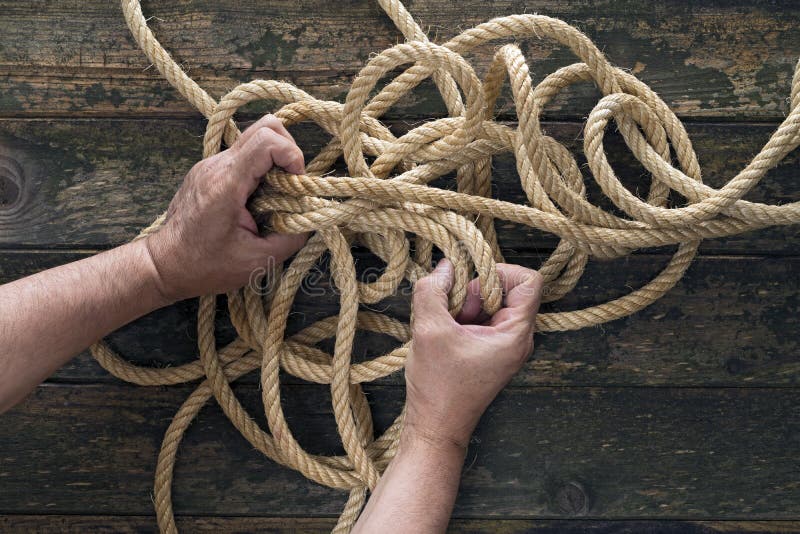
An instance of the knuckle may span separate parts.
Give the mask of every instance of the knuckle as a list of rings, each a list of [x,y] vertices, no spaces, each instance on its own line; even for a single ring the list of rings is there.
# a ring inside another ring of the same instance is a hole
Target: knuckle
[[[250,125],[249,129],[257,130],[264,127],[269,127],[270,123],[274,117],[274,114],[268,113],[259,118],[257,121]]]
[[[238,157],[238,152],[229,149],[219,155],[219,159],[217,163],[217,170],[228,173],[233,171],[237,161]]]
[[[269,144],[274,142],[274,131],[267,127],[262,127],[254,134],[253,138],[255,143],[260,144]]]
[[[225,181],[218,179],[218,177],[210,174],[206,174],[195,182],[195,197],[202,202],[207,201],[212,201],[225,194]]]
[[[541,287],[544,282],[544,278],[538,270],[528,269],[529,273],[528,272],[532,285],[537,287]]]
[[[284,152],[289,153],[295,146],[293,143],[283,136],[273,130],[271,130],[275,137],[275,142],[278,147]]]
[[[195,175],[200,175],[200,176],[214,172],[216,165],[216,156],[204,159],[196,163],[193,167],[191,172]]]
[[[236,151],[233,149],[228,149],[198,162],[192,170],[196,169],[198,175],[202,177],[214,176],[231,171],[235,164],[236,158]]]
[[[277,129],[282,127],[283,125],[282,121],[273,114],[270,113],[264,116],[264,124],[271,129]]]

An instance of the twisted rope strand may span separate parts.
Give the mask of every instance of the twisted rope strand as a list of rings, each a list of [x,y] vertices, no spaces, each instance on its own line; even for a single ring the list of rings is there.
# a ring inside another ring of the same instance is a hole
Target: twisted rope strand
[[[701,240],[800,222],[800,202],[773,205],[742,200],[768,172],[800,144],[800,61],[791,80],[790,113],[753,160],[718,190],[703,184],[699,162],[683,124],[653,90],[632,75],[610,65],[590,39],[563,21],[539,15],[513,15],[487,21],[440,45],[431,42],[399,0],[377,0],[407,40],[374,56],[354,79],[344,104],[319,100],[288,83],[262,80],[240,84],[217,102],[181,69],[150,31],[138,0],[121,0],[124,17],[136,42],[168,82],[208,119],[203,154],[208,158],[240,136],[232,118],[240,107],[256,100],[277,100],[284,104],[275,114],[288,126],[311,120],[333,137],[309,164],[303,177],[272,170],[249,206],[252,212],[267,218],[272,229],[286,233],[316,232],[287,268],[274,268],[266,278],[271,283],[265,296],[246,287],[228,294],[228,307],[238,338],[219,350],[215,344],[215,296],[201,297],[198,315],[198,360],[175,367],[160,369],[133,366],[101,340],[92,347],[93,356],[113,375],[139,385],[171,385],[203,379],[177,412],[164,437],[155,476],[154,500],[160,531],[177,533],[170,490],[179,445],[190,423],[212,396],[242,435],[261,453],[321,484],[351,492],[334,532],[350,532],[368,493],[395,454],[404,412],[376,439],[369,405],[360,385],[402,370],[409,349],[410,327],[386,315],[359,309],[396,293],[404,279],[413,283],[430,271],[434,245],[455,263],[455,282],[449,302],[453,314],[461,308],[472,272],[479,276],[485,311],[492,313],[500,307],[502,295],[495,264],[503,259],[493,221],[500,219],[557,235],[561,240],[539,269],[546,282],[545,302],[556,301],[574,289],[590,257],[609,260],[645,247],[679,245],[668,265],[647,284],[618,299],[574,311],[538,314],[537,331],[574,330],[625,317],[653,303],[676,284],[693,260]],[[281,409],[280,369],[303,380],[330,385],[334,415],[346,454],[331,457],[308,454],[296,441]],[[539,119],[543,108],[568,86],[593,81],[603,95],[588,117],[584,130],[584,151],[592,177],[622,216],[605,210],[587,200],[584,178],[570,150],[543,132]],[[304,278],[325,252],[330,254],[333,280],[341,295],[340,312],[286,338],[287,318]],[[580,61],[555,71],[534,86],[524,55],[516,45],[503,45],[496,53],[482,82],[463,55],[499,39],[550,39],[570,49]],[[398,138],[378,119],[426,78],[432,78],[451,116],[420,124]],[[604,136],[610,122],[614,120],[631,152],[653,176],[646,200],[623,187],[605,155]],[[512,152],[529,206],[491,199],[491,157]],[[230,382],[260,369],[262,400],[269,431],[260,428],[234,394]],[[358,330],[387,334],[401,344],[393,351],[358,364],[351,361],[354,336]],[[377,280],[368,283],[357,281],[350,247],[356,244],[366,247],[387,265]],[[495,103],[508,79],[519,125],[514,128],[493,121]],[[457,191],[428,187],[430,182],[455,170]],[[324,177],[340,157],[347,163],[349,177]],[[398,66],[406,69],[370,98],[379,80]],[[671,190],[687,199],[684,207],[667,207]],[[167,217],[162,213],[137,239],[157,231]],[[335,337],[333,355],[319,349],[318,343]],[[413,256],[408,234],[416,236]]]

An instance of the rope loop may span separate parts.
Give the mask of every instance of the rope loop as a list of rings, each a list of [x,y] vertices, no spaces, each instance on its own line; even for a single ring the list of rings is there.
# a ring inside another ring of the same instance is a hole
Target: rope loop
[[[588,37],[563,21],[539,15],[515,15],[494,19],[467,30],[444,44],[431,43],[399,0],[377,0],[408,41],[378,53],[356,75],[344,103],[320,100],[286,82],[258,80],[240,84],[217,102],[179,67],[149,29],[138,0],[121,0],[125,19],[137,43],[165,78],[208,119],[202,154],[207,158],[234,143],[239,134],[232,117],[241,106],[264,99],[284,103],[274,114],[287,126],[312,121],[332,137],[298,176],[273,169],[248,206],[276,232],[314,234],[287,267],[272,267],[265,275],[266,295],[245,287],[228,295],[229,313],[239,337],[225,347],[217,347],[214,324],[216,296],[201,297],[198,315],[198,360],[167,369],[142,368],[126,361],[101,339],[91,350],[102,367],[121,379],[141,385],[166,385],[202,380],[177,412],[164,437],[155,477],[155,504],[161,532],[177,532],[171,500],[171,486],[178,447],[191,421],[212,396],[244,437],[263,454],[321,484],[351,492],[334,532],[348,532],[358,517],[368,489],[374,488],[396,450],[404,413],[378,438],[362,385],[402,370],[410,346],[409,326],[385,314],[363,309],[396,293],[403,283],[413,284],[431,270],[434,246],[455,265],[455,283],[448,300],[452,314],[460,311],[470,278],[479,277],[484,309],[491,314],[503,305],[496,265],[503,260],[495,226],[496,220],[559,236],[558,246],[538,268],[546,281],[544,303],[560,299],[575,287],[590,258],[612,260],[642,248],[678,245],[668,265],[648,283],[619,298],[579,310],[537,314],[536,327],[539,332],[577,330],[634,314],[664,295],[686,272],[702,239],[728,236],[769,226],[800,223],[800,202],[773,205],[742,200],[768,172],[800,144],[800,61],[792,81],[790,113],[754,159],[719,190],[703,184],[699,162],[683,124],[653,90],[632,75],[611,65]],[[345,453],[336,457],[310,454],[297,443],[281,409],[280,370],[307,381],[330,386],[333,410]],[[593,81],[603,94],[585,122],[583,149],[591,175],[615,210],[607,209],[588,200],[584,175],[571,151],[541,130],[541,111],[569,85]],[[310,270],[327,253],[330,259],[331,276],[340,296],[340,312],[287,337],[286,326],[293,301]],[[464,56],[496,40],[546,39],[569,48],[579,60],[533,83],[527,61],[518,45],[506,44],[497,50],[482,81]],[[397,138],[379,117],[427,78],[433,78],[450,116],[418,124]],[[644,199],[621,183],[607,158],[603,138],[614,121],[632,154],[652,176]],[[528,205],[492,199],[492,157],[512,153]],[[230,382],[258,370],[268,431],[260,428],[234,394]],[[399,346],[385,354],[355,364],[351,358],[356,331],[383,333],[395,339]],[[357,280],[351,248],[356,245],[366,248],[385,263],[380,275],[371,282]],[[494,121],[495,105],[507,80],[518,121],[515,127]],[[429,184],[455,171],[456,191],[434,187]],[[167,217],[162,214],[136,238],[156,232]],[[399,67],[406,69],[376,92],[378,81]],[[331,176],[338,159],[347,165],[347,176]],[[670,193],[686,199],[683,206],[669,207]],[[318,343],[334,338],[333,354],[323,351]]]

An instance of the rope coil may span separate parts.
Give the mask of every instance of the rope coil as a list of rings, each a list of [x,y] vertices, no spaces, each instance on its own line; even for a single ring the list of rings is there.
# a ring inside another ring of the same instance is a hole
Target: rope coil
[[[375,55],[355,78],[344,103],[319,100],[286,82],[258,80],[242,84],[216,102],[176,64],[150,31],[138,0],[121,0],[126,21],[139,46],[167,80],[208,119],[203,154],[207,159],[240,135],[232,119],[239,107],[258,100],[278,100],[285,104],[275,113],[287,126],[312,120],[333,138],[308,165],[304,177],[273,170],[250,204],[251,212],[265,216],[276,232],[315,232],[286,270],[275,268],[268,278],[277,281],[265,298],[246,288],[227,294],[231,320],[238,333],[237,339],[218,350],[214,332],[215,296],[201,296],[198,315],[198,360],[168,370],[133,366],[101,340],[91,350],[102,367],[123,380],[143,385],[169,385],[204,379],[177,412],[164,437],[156,471],[154,501],[161,532],[177,532],[171,500],[171,487],[177,450],[187,427],[212,395],[242,435],[263,454],[321,484],[351,492],[334,532],[349,532],[366,499],[396,451],[403,414],[376,440],[369,405],[360,385],[402,369],[410,341],[409,326],[385,315],[359,309],[394,294],[404,279],[413,283],[430,271],[434,245],[453,261],[456,278],[449,305],[454,312],[462,307],[473,271],[480,278],[485,310],[492,314],[502,304],[495,264],[503,259],[493,221],[498,218],[560,236],[559,244],[539,269],[547,286],[544,302],[558,300],[575,287],[590,257],[610,260],[641,248],[677,244],[677,250],[666,267],[646,285],[619,298],[580,310],[537,315],[537,331],[575,330],[627,316],[655,302],[678,282],[695,256],[701,239],[727,236],[764,227],[800,223],[800,201],[778,206],[741,200],[761,179],[800,143],[800,62],[792,80],[790,113],[755,158],[720,190],[702,184],[700,164],[682,122],[646,84],[612,65],[583,33],[559,20],[537,15],[512,15],[485,22],[438,46],[428,39],[399,0],[378,1],[408,41]],[[346,454],[332,457],[308,454],[296,441],[283,415],[279,386],[280,369],[306,381],[330,385],[336,422]],[[569,150],[541,130],[541,110],[566,87],[579,82],[594,82],[603,95],[589,116],[584,129],[584,151],[592,176],[624,218],[588,202],[583,175]],[[341,296],[339,314],[320,321],[291,336],[284,335],[293,299],[307,273],[325,252],[330,252],[332,277]],[[499,48],[482,82],[463,55],[494,40],[547,38],[571,49],[581,62],[559,69],[534,87],[524,55],[515,44]],[[451,116],[421,124],[398,138],[378,118],[429,76],[440,92]],[[653,177],[645,201],[623,186],[606,158],[604,135],[609,122],[615,121],[629,149]],[[529,206],[491,199],[491,157],[512,152]],[[234,394],[229,383],[254,370],[260,370],[262,399],[270,433],[258,427]],[[357,329],[391,335],[401,346],[386,354],[359,364],[350,362]],[[353,244],[363,245],[387,264],[374,282],[358,282],[350,249]],[[516,129],[493,121],[496,100],[508,80],[519,120]],[[455,170],[457,192],[430,187],[430,182]],[[342,156],[351,177],[324,176]],[[379,80],[399,66],[406,69],[370,98]],[[684,207],[666,207],[671,190],[687,199]],[[333,355],[320,350],[317,343],[335,337]],[[137,237],[156,232],[165,219],[165,213]],[[407,233],[416,235],[413,257]]]

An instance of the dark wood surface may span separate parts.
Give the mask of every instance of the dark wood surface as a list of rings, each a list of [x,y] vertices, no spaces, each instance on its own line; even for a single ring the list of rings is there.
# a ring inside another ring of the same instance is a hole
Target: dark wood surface
[[[485,415],[471,442],[455,512],[456,517],[567,517],[695,519],[795,519],[798,491],[797,449],[800,445],[800,391],[794,388],[696,388],[510,387],[502,392]],[[192,389],[188,387],[142,389],[116,384],[50,384],[39,388],[24,408],[4,416],[3,487],[0,509],[31,513],[145,515],[151,511],[152,476],[161,439],[175,409]],[[216,405],[210,405],[191,427],[180,452],[176,471],[175,500],[177,509],[189,515],[335,515],[345,501],[343,493],[309,483],[300,475],[263,459],[233,428]],[[282,396],[287,418],[300,444],[315,454],[341,452],[326,386],[295,385],[283,387]],[[404,390],[401,386],[367,386],[378,430],[386,428],[401,409]],[[237,386],[237,395],[260,423],[260,393],[255,385]],[[559,498],[564,491],[576,493],[581,499]]]
[[[571,333],[538,335],[535,354],[486,414],[471,444],[452,532],[619,533],[800,532],[800,327],[800,228],[784,226],[702,244],[702,254],[675,289],[645,312],[600,327]],[[124,243],[163,210],[185,173],[199,157],[204,123],[152,68],[129,36],[116,1],[26,3],[0,1],[0,283]],[[738,0],[641,2],[601,0],[460,2],[416,0],[407,7],[439,41],[492,16],[532,11],[562,18],[583,29],[617,63],[653,86],[687,123],[708,184],[722,186],[758,151],[788,110],[789,81],[800,52],[800,7],[795,1]],[[157,451],[169,420],[191,388],[135,388],[108,376],[85,352],[57,373],[20,406],[0,418],[0,532],[152,532],[155,527],[150,494]],[[283,78],[320,97],[342,100],[352,77],[371,54],[402,40],[374,1],[364,0],[331,4],[313,0],[263,2],[187,0],[143,5],[165,47],[215,96],[251,78]],[[259,457],[211,403],[190,429],[176,467],[175,506],[184,531],[326,532],[345,498]],[[196,302],[183,302],[134,322],[111,336],[111,344],[142,364],[168,365],[194,358]],[[564,310],[607,300],[645,282],[665,264],[672,249],[654,249],[612,262],[593,262],[573,295],[548,308]],[[287,378],[283,391],[288,417],[302,444],[315,452],[340,452],[326,389]],[[598,98],[593,87],[573,89],[547,109],[545,131],[580,152],[582,121]],[[498,225],[507,260],[536,268],[557,242],[551,237],[510,224]],[[798,200],[800,156],[796,151],[747,198],[779,203]],[[425,84],[388,113],[388,123],[397,132],[444,111],[430,84]],[[368,387],[379,428],[401,409],[402,378],[394,375]],[[573,58],[536,39],[521,43],[537,80]],[[632,188],[642,187],[645,172],[613,134],[609,143],[614,166]],[[291,329],[337,312],[331,291],[323,298],[299,298]],[[498,157],[494,164],[497,197],[523,202],[512,158]],[[328,139],[311,124],[291,129],[309,157]],[[359,336],[357,358],[372,356],[392,345],[384,336]],[[259,393],[253,375],[235,387],[258,419]],[[408,300],[400,295],[380,305],[399,318],[408,317]],[[239,117],[243,126],[271,105],[251,105]],[[470,57],[481,73],[493,51],[487,48]],[[219,321],[223,337],[233,335],[223,313]],[[506,99],[500,116],[512,121]],[[374,260],[359,254],[360,266]]]
[[[704,118],[778,120],[788,111],[788,83],[800,52],[800,6],[792,0],[667,0],[659,2],[606,0],[468,0],[460,3],[446,0],[417,0],[407,5],[422,27],[440,42],[492,17],[518,13],[538,13],[561,18],[587,32],[619,67],[628,68],[654,87],[682,116]],[[234,1],[183,0],[168,3],[142,2],[159,39],[202,85],[216,94],[227,92],[235,83],[257,77],[289,79],[322,98],[340,98],[370,55],[402,40],[377,3],[364,0],[337,2],[334,7],[319,0]],[[4,37],[0,57],[0,108],[5,114],[42,116],[72,114],[115,116],[122,114],[193,115],[190,106],[159,77],[127,33],[118,3],[101,0],[37,3],[4,0],[0,2],[0,32]],[[552,42],[533,39],[523,45],[535,64],[533,71],[539,78],[574,59],[564,50],[553,50]],[[392,111],[392,116],[418,116],[443,109],[430,84]],[[593,102],[593,92],[587,88],[554,105],[550,113],[557,117],[584,117]],[[483,68],[494,52],[490,49],[475,52],[475,64]]]
[[[71,247],[108,247],[131,239],[165,209],[184,174],[201,155],[204,123],[199,120],[149,119],[0,119],[0,158],[16,162],[19,187],[0,190],[14,216],[0,216],[0,247],[66,248]],[[691,124],[688,128],[709,184],[719,187],[736,175],[767,141],[775,128],[773,124]],[[790,255],[800,253],[800,228],[795,226],[768,229],[720,240],[706,241],[701,248],[704,253]],[[750,200],[784,203],[797,199],[797,172],[800,154],[794,152],[746,197]],[[552,236],[506,222],[498,222],[501,246],[510,250],[552,249],[557,242]],[[494,159],[495,192],[499,198],[516,202],[525,202],[513,158],[507,154]],[[629,152],[619,136],[609,133],[609,144],[615,169],[632,187],[641,187],[645,171]],[[544,127],[548,134],[565,143],[579,155],[582,149],[582,124],[573,122],[547,122]],[[315,125],[305,123],[291,130],[308,157],[314,156],[330,137]],[[401,132],[409,127],[410,121],[391,121],[391,125]],[[596,199],[600,199],[599,189],[592,181],[590,188]]]

